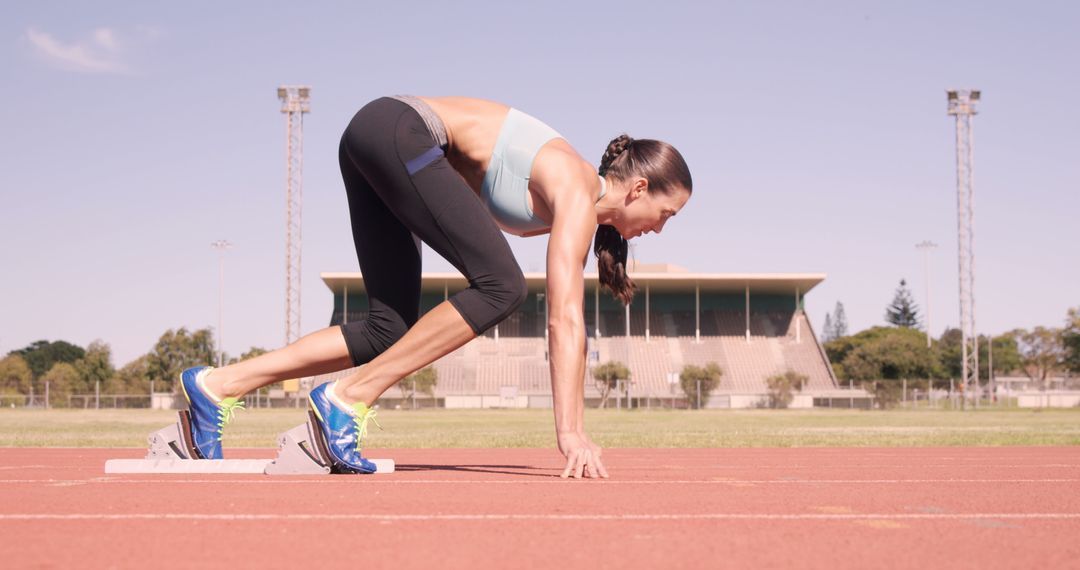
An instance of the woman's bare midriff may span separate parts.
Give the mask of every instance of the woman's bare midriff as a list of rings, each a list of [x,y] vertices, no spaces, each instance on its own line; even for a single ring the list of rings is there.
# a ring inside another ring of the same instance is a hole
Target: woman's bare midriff
[[[446,128],[450,149],[446,158],[478,196],[481,191],[483,180],[501,129],[510,108],[500,103],[479,99],[460,97],[421,97],[442,120]],[[598,197],[599,183],[590,165],[563,139],[554,139],[543,146],[534,161],[527,200],[535,215],[549,223],[553,221],[553,213],[548,204],[552,203],[549,192],[565,190],[565,177],[580,174],[585,188],[572,188],[571,191],[589,191]],[[547,233],[545,229],[535,234]]]
[[[460,97],[421,97],[435,112],[442,120],[446,128],[449,141],[449,150],[446,158],[473,190],[479,194],[488,164],[502,125],[510,108],[500,103],[479,99]]]

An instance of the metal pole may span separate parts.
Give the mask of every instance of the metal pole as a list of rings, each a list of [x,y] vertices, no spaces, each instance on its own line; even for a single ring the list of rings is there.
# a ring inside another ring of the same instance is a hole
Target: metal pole
[[[95,381],[95,409],[100,409],[100,380]]]
[[[746,341],[749,342],[751,334],[750,331],[750,295],[748,282],[745,286],[745,333]]]
[[[648,282],[646,282],[645,309],[645,339],[648,343],[650,339],[650,287]]]
[[[303,114],[310,112],[310,85],[282,85],[277,88],[277,96],[282,102],[281,112],[287,117],[286,144],[286,262],[285,345],[291,344],[299,339],[301,327],[301,286],[303,159]]]
[[[975,323],[975,299],[974,210],[973,117],[976,113],[975,105],[982,98],[979,89],[947,90],[948,104],[948,115],[955,116],[956,133],[957,198],[960,325],[962,336],[962,372],[961,385],[965,391],[964,401],[969,390],[973,393],[975,406],[977,407],[979,386],[978,345]]]
[[[928,253],[924,249],[924,275],[926,302],[926,327],[927,347],[932,348],[931,331],[931,304],[930,297],[929,276]]]
[[[970,320],[972,344],[974,349],[972,357],[972,377],[975,389],[973,396],[975,409],[979,408],[979,396],[981,391],[980,382],[978,339],[975,310],[975,248],[974,244],[975,224],[974,214],[975,206],[974,183],[973,150],[973,123],[972,116],[968,115],[967,163],[968,171],[969,210],[968,215],[969,221],[968,228],[969,234],[970,260],[969,265],[970,273],[968,277],[970,296]]]
[[[542,294],[544,299],[544,333],[545,343],[548,342],[549,332],[549,323],[548,306],[546,292],[546,288],[544,293]]]
[[[696,380],[696,396],[697,400],[696,409],[701,409],[701,380],[700,378]]]
[[[700,283],[695,283],[695,343],[701,343],[700,334]]]
[[[990,403],[993,404],[996,393],[996,386],[993,365],[993,337],[991,333],[988,339],[988,389],[990,393]]]
[[[217,336],[218,338],[218,366],[224,366],[223,343],[223,300],[224,260],[223,253],[219,251],[219,289],[218,324]]]
[[[232,244],[225,239],[214,241],[210,245],[219,252],[219,292],[218,315],[218,327],[216,332],[217,340],[218,366],[224,366],[223,341],[223,280],[224,254],[226,250],[232,247]]]
[[[928,257],[930,250],[936,248],[937,244],[928,240],[923,241],[914,246],[923,253],[924,269],[924,278],[926,305],[926,309],[925,324],[928,348],[932,347],[931,332],[932,328],[931,321],[931,304],[929,280],[929,270]]]
[[[980,372],[978,369],[978,362],[979,340],[977,334],[974,337],[974,344],[973,346],[975,354],[974,358],[975,366],[973,382],[974,388],[972,391],[973,409],[977,409],[980,405],[980,401],[982,393],[982,387],[980,383]]]
[[[802,312],[800,304],[800,291],[798,287],[795,288],[795,317],[796,339],[796,344],[801,344],[801,328]]]
[[[598,339],[601,337],[600,324],[600,313],[599,309],[600,299],[600,286],[598,281],[594,290],[594,300],[595,338]]]

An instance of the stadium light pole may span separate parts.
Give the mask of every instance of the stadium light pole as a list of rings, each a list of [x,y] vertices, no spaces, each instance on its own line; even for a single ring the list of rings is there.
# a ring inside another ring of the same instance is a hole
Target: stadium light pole
[[[927,348],[931,348],[931,305],[930,296],[928,256],[930,251],[938,247],[936,243],[928,240],[924,240],[914,246],[923,253],[926,312],[925,321],[927,344]]]
[[[973,406],[978,407],[979,376],[978,347],[975,320],[974,187],[973,142],[973,118],[976,113],[976,105],[981,99],[981,91],[974,89],[949,89],[947,93],[948,108],[947,114],[955,117],[956,131],[957,198],[960,323],[962,342],[962,376],[961,383],[965,391],[965,400],[969,394],[974,396]]]
[[[311,111],[310,98],[311,87],[306,85],[283,85],[278,87],[277,94],[282,103],[281,110],[287,117],[286,156],[286,267],[285,344],[291,344],[300,338],[301,297],[302,209],[303,167],[303,115]]]
[[[218,240],[210,243],[210,245],[219,252],[219,292],[218,315],[217,343],[218,361],[218,366],[224,366],[222,345],[223,337],[222,321],[223,309],[223,278],[224,256],[225,251],[231,248],[233,244],[225,240]]]

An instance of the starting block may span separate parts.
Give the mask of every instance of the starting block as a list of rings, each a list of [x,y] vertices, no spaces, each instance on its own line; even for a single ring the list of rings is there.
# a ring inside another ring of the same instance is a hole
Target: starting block
[[[279,435],[278,440],[278,457],[267,464],[264,472],[269,475],[336,474],[345,473],[334,467],[322,433],[317,426],[317,420],[313,412],[308,410],[308,422],[299,425]],[[376,465],[376,474],[394,473],[395,468],[394,459],[367,459]]]
[[[105,474],[189,474],[198,473],[290,475],[322,475],[340,472],[333,465],[321,431],[317,428],[313,414],[309,411],[309,421],[288,430],[278,436],[278,456],[274,459],[235,459],[205,460],[197,457],[188,437],[183,436],[189,433],[190,417],[187,410],[180,410],[177,423],[151,433],[148,437],[149,448],[145,459],[114,459],[105,461]],[[394,473],[395,465],[393,459],[368,459],[376,465],[376,474]]]

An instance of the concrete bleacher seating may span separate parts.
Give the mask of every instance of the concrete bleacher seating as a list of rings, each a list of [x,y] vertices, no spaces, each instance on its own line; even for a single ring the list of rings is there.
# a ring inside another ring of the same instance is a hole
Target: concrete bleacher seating
[[[718,393],[743,394],[767,394],[766,378],[790,370],[808,376],[807,391],[837,389],[826,359],[805,316],[794,312],[772,311],[751,314],[750,334],[747,338],[745,313],[737,310],[706,310],[701,313],[701,337],[695,338],[694,313],[674,311],[650,314],[650,338],[645,340],[645,311],[631,311],[631,336],[625,336],[625,312],[601,311],[601,337],[589,339],[589,352],[600,357],[587,363],[591,367],[603,362],[618,360],[628,365],[632,372],[631,393],[636,396],[666,397],[680,393],[670,378],[688,364],[700,365],[715,361],[724,371]],[[438,373],[436,396],[498,394],[503,387],[514,387],[523,395],[550,394],[550,376],[541,318],[519,313],[501,324],[497,341],[492,330],[434,363]],[[590,376],[586,381],[586,394],[595,396],[596,390]],[[318,380],[340,378],[348,371],[322,377]],[[588,331],[593,332],[591,315],[586,315]]]
[[[659,322],[667,329],[673,319],[662,314],[650,319],[650,340],[646,340],[643,335],[625,336],[604,336],[599,339],[590,339],[590,350],[598,354],[600,360],[589,365],[615,360],[626,363],[632,371],[632,394],[661,397],[676,393],[669,378],[687,364],[702,365],[714,361],[725,371],[718,391],[737,393],[767,393],[765,378],[791,370],[808,376],[807,390],[828,390],[836,387],[823,356],[805,317],[779,313],[752,315],[750,339],[745,336],[745,319],[740,312],[710,311],[711,328],[729,334],[701,336],[699,343],[692,334],[671,337],[652,333],[652,322]],[[464,348],[436,363],[440,373],[440,392],[449,394],[494,393],[504,386],[517,386],[522,393],[541,394],[550,392],[549,370],[545,355],[547,348],[543,338],[513,338],[500,331],[500,340],[482,337],[473,341],[474,382],[466,382]],[[674,318],[676,330],[686,330],[686,323]],[[641,327],[644,330],[644,314],[639,312]],[[635,330],[635,316],[632,312],[631,330]],[[692,313],[689,328],[693,329]]]
[[[808,380],[804,390],[829,390],[837,388],[836,382],[831,374],[824,354],[814,339],[814,334],[806,318],[796,319],[797,325],[793,323],[792,332],[788,335],[788,339],[782,346],[787,367],[799,373],[807,376]],[[790,340],[795,334],[794,327],[800,327],[799,336],[803,339],[801,344]]]

